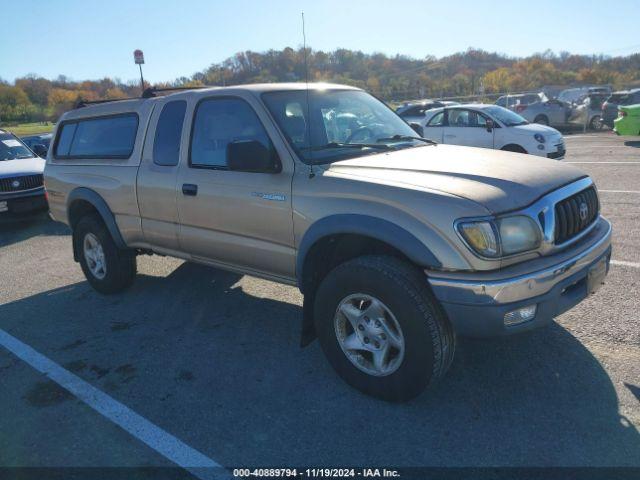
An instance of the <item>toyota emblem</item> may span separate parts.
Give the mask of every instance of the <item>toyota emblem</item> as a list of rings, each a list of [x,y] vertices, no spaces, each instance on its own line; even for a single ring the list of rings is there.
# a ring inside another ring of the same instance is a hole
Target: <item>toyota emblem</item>
[[[20,187],[20,182],[18,180],[14,180],[11,185],[12,185],[13,188],[17,188]]]
[[[587,203],[583,202],[580,204],[579,211],[580,218],[583,222],[587,220],[588,212],[588,207]]]

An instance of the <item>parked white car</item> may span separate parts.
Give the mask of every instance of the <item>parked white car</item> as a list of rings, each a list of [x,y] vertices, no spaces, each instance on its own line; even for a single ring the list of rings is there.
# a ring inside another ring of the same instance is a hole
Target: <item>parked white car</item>
[[[421,123],[424,137],[439,143],[496,149],[542,156],[553,159],[563,159],[565,154],[565,146],[562,135],[558,130],[544,125],[532,124],[516,113],[497,105],[469,104],[435,109],[426,111],[425,117]]]

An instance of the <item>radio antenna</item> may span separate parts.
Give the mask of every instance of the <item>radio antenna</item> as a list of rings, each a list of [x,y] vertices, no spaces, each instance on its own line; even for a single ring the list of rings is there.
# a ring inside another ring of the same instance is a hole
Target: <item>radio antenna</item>
[[[307,116],[306,127],[308,138],[310,166],[309,173],[309,178],[313,178],[315,175],[313,171],[313,150],[311,142],[312,139],[311,134],[311,119],[310,112],[309,89],[309,69],[307,56],[305,24],[304,11],[301,12],[303,43],[304,65],[305,69],[306,103],[306,112]]]

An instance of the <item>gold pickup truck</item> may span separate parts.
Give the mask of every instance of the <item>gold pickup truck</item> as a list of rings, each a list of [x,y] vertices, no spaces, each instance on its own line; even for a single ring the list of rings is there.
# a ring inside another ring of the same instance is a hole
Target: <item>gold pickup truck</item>
[[[58,123],[45,168],[45,183],[53,216],[73,228],[73,253],[94,289],[106,294],[122,291],[134,281],[138,253],[158,253],[297,286],[304,293],[302,344],[318,339],[332,366],[348,383],[366,393],[388,400],[404,400],[414,397],[445,374],[454,356],[456,335],[492,336],[521,332],[547,324],[597,289],[607,273],[611,249],[611,225],[601,215],[596,187],[585,173],[561,162],[514,153],[436,144],[424,138],[383,103],[362,90],[346,86],[320,84],[270,84],[164,91],[149,89],[142,98],[83,105],[63,115]]]

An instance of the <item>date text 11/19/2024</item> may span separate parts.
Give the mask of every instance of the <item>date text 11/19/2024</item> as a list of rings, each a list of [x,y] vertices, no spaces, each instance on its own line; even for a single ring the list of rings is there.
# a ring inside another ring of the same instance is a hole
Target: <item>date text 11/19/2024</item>
[[[396,478],[401,477],[397,470],[382,468],[363,468],[359,469],[353,468],[308,468],[304,469],[290,468],[258,468],[254,469],[244,468],[238,468],[233,470],[233,475],[235,478],[254,477],[262,478],[269,477],[285,477],[293,478],[297,477],[318,478]]]

